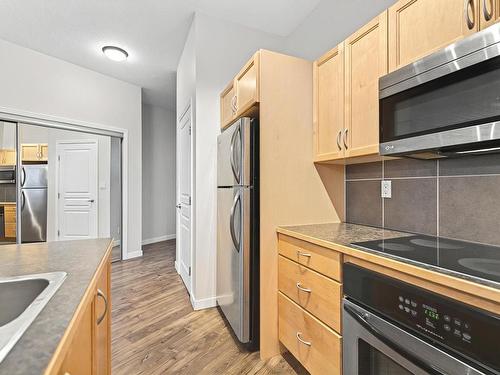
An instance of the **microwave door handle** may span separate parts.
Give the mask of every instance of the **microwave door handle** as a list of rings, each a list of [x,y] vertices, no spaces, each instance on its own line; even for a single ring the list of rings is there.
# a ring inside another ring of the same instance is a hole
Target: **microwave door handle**
[[[385,336],[380,330],[369,322],[370,314],[366,313],[358,312],[348,304],[349,302],[344,304],[344,310],[351,316],[364,328],[368,331],[380,341],[389,347],[401,356],[406,358],[419,367],[424,371],[432,375],[447,375],[446,373],[428,365],[418,358],[411,353],[406,350],[401,348],[401,346]]]

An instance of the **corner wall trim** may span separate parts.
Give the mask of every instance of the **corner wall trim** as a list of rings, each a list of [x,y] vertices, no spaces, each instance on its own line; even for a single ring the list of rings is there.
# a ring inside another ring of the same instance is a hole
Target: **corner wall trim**
[[[212,297],[203,299],[196,299],[191,293],[190,300],[194,310],[200,310],[208,308],[216,307],[217,306],[216,297]]]
[[[126,260],[139,257],[142,257],[143,253],[142,250],[135,250],[137,251],[128,252],[128,254],[122,258],[124,259],[122,260]]]
[[[168,240],[174,239],[176,238],[176,234],[170,234],[168,235],[167,235],[145,239],[142,240],[142,245],[146,245],[155,243]]]

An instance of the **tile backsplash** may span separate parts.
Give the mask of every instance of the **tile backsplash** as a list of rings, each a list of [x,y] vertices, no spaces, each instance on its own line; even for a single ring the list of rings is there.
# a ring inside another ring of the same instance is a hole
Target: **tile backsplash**
[[[451,159],[430,160],[401,159],[346,166],[346,221],[353,223],[459,239],[496,245],[500,245],[500,210],[497,203],[500,198],[500,155],[471,156]],[[392,198],[381,198],[381,180],[392,180]]]

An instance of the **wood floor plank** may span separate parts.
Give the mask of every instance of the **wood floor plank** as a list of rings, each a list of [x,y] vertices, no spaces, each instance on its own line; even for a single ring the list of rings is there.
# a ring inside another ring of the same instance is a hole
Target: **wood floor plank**
[[[194,311],[191,306],[188,293],[174,267],[175,255],[175,239],[150,245],[144,247],[144,254],[142,258],[112,263],[112,374],[117,375],[210,374],[246,374],[250,375],[279,374],[306,374],[305,370],[292,360],[285,361],[280,355],[268,361],[261,361],[258,352],[251,353],[238,345],[217,308]]]

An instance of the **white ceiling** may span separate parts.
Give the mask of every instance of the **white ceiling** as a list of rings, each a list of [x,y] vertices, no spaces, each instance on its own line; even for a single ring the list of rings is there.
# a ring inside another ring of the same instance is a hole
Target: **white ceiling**
[[[198,10],[212,16],[236,22],[243,25],[281,36],[289,35],[316,6],[320,0],[132,0],[1,0],[0,5],[0,38],[143,87],[143,102],[175,109],[175,71],[194,12]],[[130,52],[127,63],[116,63],[105,58],[99,49],[106,44],[118,45]]]

